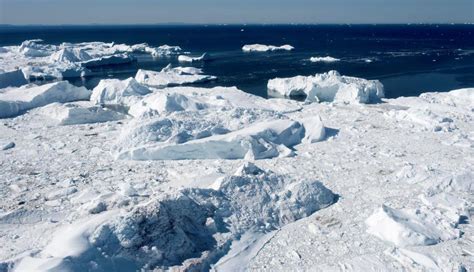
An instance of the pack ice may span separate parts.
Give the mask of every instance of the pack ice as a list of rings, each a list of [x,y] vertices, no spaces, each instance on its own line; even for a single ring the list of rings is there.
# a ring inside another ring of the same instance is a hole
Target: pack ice
[[[286,97],[293,97],[302,96],[306,97],[306,101],[313,102],[333,102],[356,103],[371,103],[379,101],[384,97],[383,85],[377,80],[368,80],[354,77],[342,76],[336,71],[331,71],[323,74],[317,74],[313,76],[298,76],[290,78],[277,78],[269,80],[267,87],[270,95],[275,94]]]

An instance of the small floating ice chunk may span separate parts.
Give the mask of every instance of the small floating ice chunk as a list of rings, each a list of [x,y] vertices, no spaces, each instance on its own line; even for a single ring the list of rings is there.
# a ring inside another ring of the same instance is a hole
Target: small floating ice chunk
[[[181,55],[178,57],[178,61],[181,62],[196,62],[209,60],[209,55],[206,53],[205,53],[199,57],[193,57],[185,55]]]
[[[147,70],[139,69],[135,77],[135,78],[139,83],[158,88],[163,88],[169,86],[186,85],[184,84],[200,83],[214,80],[217,78],[209,75],[191,74],[185,74],[179,70],[172,69],[168,66],[159,72]]]
[[[65,81],[61,81],[34,87],[27,86],[10,90],[4,93],[0,93],[0,118],[11,117],[18,115],[25,111],[50,104],[56,102],[65,103],[80,100],[88,100],[92,92],[83,87],[77,87]]]
[[[269,80],[267,87],[270,94],[275,93],[286,97],[297,96],[306,96],[306,101],[311,102],[332,102],[355,103],[370,103],[377,102],[384,97],[384,92],[383,85],[377,80],[368,80],[360,78],[346,76],[342,76],[336,71],[331,71],[327,73],[317,74],[314,76],[298,76],[290,78],[277,78]]]
[[[336,62],[340,61],[340,59],[328,56],[324,57],[311,57],[310,60],[312,62],[322,62],[329,63]]]
[[[259,52],[278,51],[290,51],[294,50],[294,47],[290,45],[275,46],[273,45],[253,44],[249,44],[251,45],[244,45],[241,49],[245,52]]]
[[[390,242],[400,247],[411,246],[420,246],[437,244],[442,241],[455,239],[459,237],[460,231],[456,229],[456,225],[459,219],[454,222],[450,221],[447,217],[440,216],[428,209],[418,209],[414,210],[410,209],[397,210],[384,205],[380,209],[369,217],[365,222],[368,227],[367,232],[385,241]]]
[[[40,110],[41,114],[42,114],[57,121],[59,125],[69,125],[93,123],[97,123],[120,120],[125,118],[125,115],[100,106],[95,105],[90,102],[86,101],[76,102],[63,104],[55,103],[49,105],[45,107]]]

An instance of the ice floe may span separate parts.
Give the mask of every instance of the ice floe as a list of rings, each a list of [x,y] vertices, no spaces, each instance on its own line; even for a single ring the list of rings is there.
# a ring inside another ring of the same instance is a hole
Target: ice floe
[[[16,89],[12,89],[6,92],[0,94],[0,118],[11,117],[18,115],[28,110],[46,105],[51,103],[58,102],[62,103],[80,100],[88,100],[91,94],[90,91],[83,87],[75,87],[66,81],[62,81],[38,86],[28,86]]]
[[[329,63],[336,62],[340,61],[340,59],[328,56],[324,57],[311,57],[310,60],[312,62],[322,62]]]
[[[209,55],[206,53],[204,53],[204,54],[198,57],[194,57],[186,55],[179,55],[178,57],[178,61],[181,62],[196,62],[205,61],[210,59]]]
[[[241,49],[245,52],[259,52],[278,51],[290,51],[294,50],[294,47],[290,45],[275,46],[273,45],[253,44],[249,44],[251,45],[244,45]]]
[[[380,101],[384,96],[384,92],[383,85],[377,80],[368,80],[354,77],[342,76],[336,71],[330,71],[329,73],[317,74],[313,76],[298,76],[290,78],[277,78],[269,80],[267,87],[270,94],[276,94],[287,97],[298,96],[306,96],[306,101],[313,102],[333,102],[356,103],[371,103]]]

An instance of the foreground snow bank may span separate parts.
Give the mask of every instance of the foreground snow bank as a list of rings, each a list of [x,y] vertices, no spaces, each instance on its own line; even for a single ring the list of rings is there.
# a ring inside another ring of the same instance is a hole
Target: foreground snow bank
[[[88,100],[91,94],[90,91],[83,87],[76,87],[65,81],[57,82],[34,87],[28,86],[16,89],[13,89],[3,93],[0,93],[0,118],[11,117],[18,115],[28,110],[46,105],[51,103],[58,102],[62,103],[80,100]]]
[[[313,102],[333,102],[356,103],[370,103],[377,102],[384,97],[383,85],[377,80],[368,80],[354,77],[342,76],[336,71],[331,71],[327,73],[317,74],[314,76],[298,76],[290,78],[276,78],[269,81],[267,87],[270,94],[275,93],[279,95],[287,97],[300,96],[306,96],[306,101]]]
[[[246,233],[267,233],[311,214],[336,202],[336,196],[319,181],[295,180],[288,176],[279,175],[270,171],[265,171],[250,163],[246,163],[233,174],[216,181],[214,188],[189,188],[159,194],[132,209],[121,209],[109,210],[65,226],[54,234],[50,243],[40,252],[32,257],[23,258],[15,268],[19,271],[33,271],[46,269],[65,270],[87,270],[94,269],[105,270],[112,269],[117,264],[129,270],[151,269],[208,270],[211,263],[223,256],[229,249],[229,245]]]
[[[241,49],[245,52],[259,52],[278,51],[290,51],[294,50],[294,47],[290,45],[275,46],[273,45],[253,44],[249,44],[251,45],[244,45]]]
[[[198,70],[188,69],[183,69],[183,67],[173,68],[169,65],[161,70],[160,72],[153,71],[140,69],[136,74],[135,78],[139,83],[153,87],[160,88],[171,86],[183,85],[187,84],[200,83],[215,80],[216,78],[215,76],[205,75],[198,74]]]

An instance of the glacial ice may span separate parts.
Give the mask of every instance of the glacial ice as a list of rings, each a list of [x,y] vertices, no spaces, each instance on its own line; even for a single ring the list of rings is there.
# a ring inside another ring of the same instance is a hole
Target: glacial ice
[[[115,111],[95,105],[88,101],[79,101],[81,102],[64,103],[66,104],[55,103],[48,105],[40,109],[40,113],[52,119],[56,120],[59,125],[69,125],[93,123],[97,123],[120,120],[125,118],[125,115]]]
[[[245,52],[259,52],[278,51],[290,51],[294,50],[294,47],[290,45],[275,46],[273,45],[253,44],[249,44],[251,45],[244,45],[241,49]]]
[[[12,117],[34,108],[44,106],[56,102],[64,103],[65,102],[70,102],[80,100],[88,100],[91,94],[90,91],[83,87],[75,87],[66,81],[57,82],[38,86],[28,86],[16,89],[13,89],[3,93],[0,93],[0,118]]]
[[[192,63],[193,62],[197,62],[209,60],[210,57],[209,56],[207,53],[204,53],[204,54],[198,57],[193,57],[185,55],[179,55],[178,60],[180,62],[188,62]]]
[[[101,80],[97,86],[93,90],[90,99],[94,104],[102,105],[113,108],[124,109],[128,110],[131,105],[139,101],[145,95],[151,93],[151,90],[137,82],[134,78],[129,78],[125,80],[113,79],[109,79]]]
[[[277,78],[269,80],[267,87],[270,94],[275,93],[279,95],[288,97],[297,96],[306,96],[306,101],[311,102],[332,102],[355,103],[371,103],[380,101],[384,96],[383,85],[377,80],[368,80],[354,77],[342,76],[336,71],[329,71],[331,72],[306,77],[302,76],[298,76],[290,78]]]
[[[328,56],[324,57],[311,57],[310,60],[312,62],[324,62],[329,63],[336,62],[340,61],[340,59]]]
[[[147,70],[139,69],[135,77],[135,79],[140,83],[149,86],[159,88],[165,88],[163,87],[182,85],[196,83],[200,83],[214,80],[217,78],[209,75],[191,74],[184,73],[180,70],[171,69],[168,65],[159,72]]]

